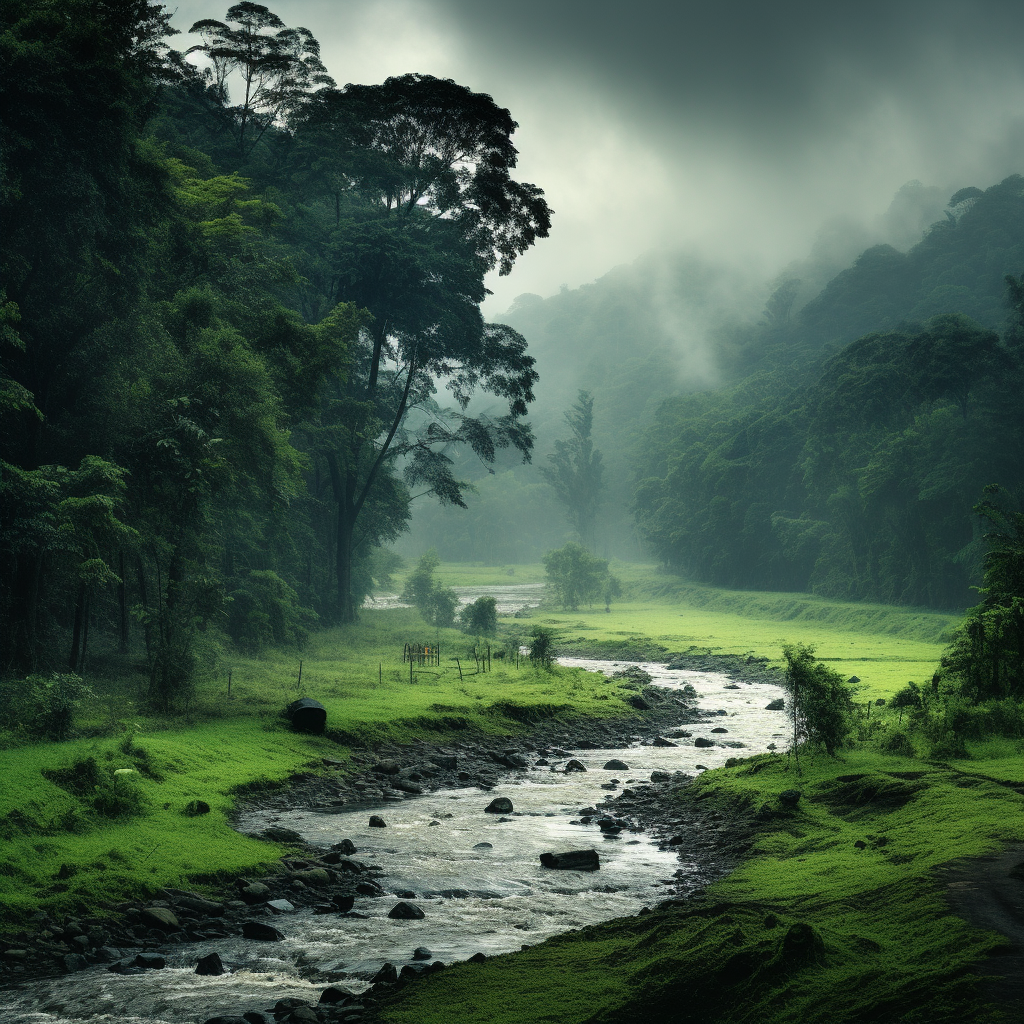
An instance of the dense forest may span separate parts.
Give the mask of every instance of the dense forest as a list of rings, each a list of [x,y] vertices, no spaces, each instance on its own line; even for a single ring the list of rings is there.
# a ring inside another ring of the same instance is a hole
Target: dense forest
[[[765,291],[748,277],[693,254],[654,252],[588,286],[549,297],[521,296],[498,325],[484,322],[485,275],[504,272],[551,227],[542,190],[516,180],[515,120],[490,98],[454,82],[416,73],[340,89],[326,73],[315,37],[250,2],[192,26],[201,42],[183,55],[161,4],[82,2],[58,6],[16,2],[4,6],[2,196],[2,536],[0,597],[6,672],[82,668],[92,633],[144,648],[154,697],[166,701],[186,692],[227,639],[249,651],[299,641],[318,624],[352,620],[371,589],[387,585],[399,561],[392,548],[414,526],[407,555],[434,545],[443,559],[533,562],[567,540],[583,540],[597,555],[653,558],[702,582],[953,608],[967,607],[980,580],[983,522],[971,512],[993,484],[1008,516],[1021,490],[1024,278],[1024,178],[957,191],[944,207],[933,187],[905,185],[874,233],[834,229]],[[585,532],[559,489],[559,460],[585,448],[603,471]],[[585,435],[578,433],[580,401],[588,403]]]
[[[539,188],[515,180],[514,119],[492,99],[451,81],[411,73],[377,85],[337,87],[325,72],[315,37],[249,1],[191,27],[202,42],[183,55],[166,42],[174,33],[164,6],[135,0],[41,4],[5,3],[0,41],[4,144],[0,153],[3,316],[2,545],[0,595],[5,671],[82,668],[91,630],[118,637],[123,649],[143,640],[153,697],[166,703],[187,692],[226,636],[247,651],[295,642],[317,624],[351,620],[367,591],[387,579],[396,559],[382,547],[403,532],[413,489],[459,506],[464,489],[451,454],[462,447],[486,464],[506,449],[528,458],[533,438],[525,416],[537,375],[521,334],[480,316],[487,272],[508,273],[517,257],[548,232],[551,214]],[[486,413],[466,411],[476,392],[491,396]]]
[[[999,484],[1011,505],[1021,488],[1022,422],[1015,402],[1021,386],[1021,271],[1024,259],[1024,179],[1015,175],[987,189],[966,188],[941,201],[919,182],[903,186],[874,232],[890,240],[851,254],[871,233],[837,225],[822,232],[809,257],[787,268],[764,298],[748,279],[691,254],[652,253],[588,286],[545,299],[523,295],[504,317],[528,338],[541,372],[535,426],[541,458],[493,477],[478,474],[468,513],[415,512],[412,535],[450,558],[486,559],[490,552],[539,554],[572,536],[541,470],[565,430],[562,418],[579,386],[594,396],[593,440],[605,459],[605,495],[596,544],[604,555],[656,558],[673,570],[707,583],[731,587],[812,591],[826,596],[954,608],[974,604],[971,588],[981,583],[982,521],[971,512],[988,484]],[[536,550],[507,510],[514,502],[528,507]]]

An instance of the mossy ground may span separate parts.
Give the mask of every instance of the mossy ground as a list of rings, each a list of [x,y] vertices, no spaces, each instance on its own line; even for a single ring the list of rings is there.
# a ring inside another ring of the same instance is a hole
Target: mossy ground
[[[877,710],[855,748],[835,760],[819,755],[796,763],[769,755],[703,775],[680,799],[710,801],[729,813],[768,809],[751,857],[698,907],[668,909],[568,934],[521,953],[452,968],[406,989],[383,1013],[388,1024],[502,1024],[651,1021],[953,1021],[999,1019],[982,1009],[972,966],[999,942],[949,913],[936,872],[939,866],[1024,838],[1024,799],[1012,783],[1022,783],[1021,750],[1013,740],[972,744],[972,760],[942,764],[881,754],[877,741],[896,721],[891,713]],[[298,688],[298,653],[232,660],[232,695],[226,694],[226,669],[198,691],[186,719],[138,716],[142,685],[137,673],[109,671],[81,722],[94,735],[62,743],[26,743],[10,732],[3,755],[0,818],[6,831],[0,874],[0,897],[11,910],[6,923],[39,906],[59,910],[224,872],[239,872],[278,858],[277,846],[240,837],[227,822],[237,788],[272,783],[328,757],[345,757],[345,748],[330,739],[297,736],[286,729],[278,711],[302,692],[324,701],[337,737],[402,741],[467,728],[511,733],[531,714],[615,714],[623,706],[609,685],[579,672],[548,673],[496,664],[494,673],[460,678],[450,658],[474,643],[455,631],[433,632],[410,610],[365,613],[358,626],[319,634],[303,653],[303,686]],[[779,658],[782,642],[814,643],[820,656],[865,683],[859,699],[888,696],[910,679],[929,680],[954,617],[925,611],[833,603],[803,596],[717,592],[653,575],[649,569],[617,566],[631,601],[569,614],[543,607],[515,628],[549,624],[580,652],[713,653]],[[84,797],[67,792],[44,775],[89,757],[105,769],[133,767],[148,805],[144,814],[121,822],[98,820]],[[449,585],[540,581],[542,567],[443,567],[437,577]],[[403,642],[441,639],[441,671],[417,673],[411,686],[399,656]],[[779,793],[796,786],[804,795],[794,813],[779,813]],[[191,819],[181,812],[193,798],[210,802],[212,813]],[[123,721],[142,726],[131,745],[118,736]],[[61,864],[75,865],[78,871],[60,880]]]
[[[281,856],[279,846],[239,836],[228,824],[234,793],[240,788],[276,783],[301,770],[322,768],[322,758],[345,759],[352,741],[368,744],[442,738],[469,729],[500,735],[523,730],[523,721],[557,715],[609,716],[630,711],[604,678],[574,670],[540,671],[524,660],[519,667],[492,660],[492,671],[477,675],[470,649],[476,640],[454,630],[438,632],[426,626],[413,610],[365,611],[358,625],[321,632],[302,653],[302,685],[298,683],[299,654],[271,653],[261,660],[238,657],[196,692],[186,716],[142,715],[142,677],[126,672],[91,680],[97,693],[80,715],[80,727],[94,735],[62,742],[26,743],[15,731],[4,734],[6,750],[0,751],[0,839],[0,899],[8,909],[7,928],[35,909],[69,911],[199,877],[253,870]],[[135,769],[131,777],[146,802],[145,812],[119,821],[95,813],[93,791],[71,792],[46,776],[69,769],[92,757],[104,779],[120,768]],[[313,737],[290,732],[280,711],[299,695],[314,696],[328,708],[328,736]],[[441,667],[415,669],[412,685],[401,659],[403,644],[441,641]],[[182,813],[192,800],[206,800],[212,812],[192,818]],[[231,667],[231,696],[227,692],[227,667]],[[60,879],[62,864],[75,873]],[[452,659],[462,659],[463,679]]]
[[[381,1015],[388,1024],[575,1024],[632,1021],[640,1013],[648,1022],[828,1022],[879,1021],[934,1022],[1018,1020],[1010,1010],[986,1007],[971,966],[1001,944],[998,937],[971,928],[951,912],[943,897],[939,866],[993,851],[1005,842],[1024,840],[1024,795],[994,779],[1022,780],[1020,751],[1012,744],[989,745],[986,759],[941,765],[883,755],[867,741],[835,761],[822,755],[802,760],[801,772],[784,756],[766,755],[708,773],[679,795],[681,800],[713,802],[727,815],[765,809],[760,838],[741,868],[714,886],[699,906],[673,908],[559,937],[531,950],[494,959],[483,965],[462,964],[405,990]],[[781,810],[778,794],[796,787],[804,793],[795,811]]]

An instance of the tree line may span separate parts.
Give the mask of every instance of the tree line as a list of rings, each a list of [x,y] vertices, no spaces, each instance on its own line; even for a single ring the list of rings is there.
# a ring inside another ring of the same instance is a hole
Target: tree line
[[[82,670],[92,633],[144,649],[152,698],[166,705],[187,692],[226,636],[247,649],[298,642],[316,624],[353,620],[364,595],[395,568],[383,546],[404,530],[414,494],[431,493],[447,504],[465,504],[453,453],[464,448],[486,465],[507,449],[529,459],[534,439],[525,418],[537,375],[521,335],[480,315],[487,272],[509,273],[517,257],[549,232],[551,213],[539,188],[516,180],[515,120],[491,98],[451,81],[410,73],[376,85],[335,86],[307,29],[288,27],[269,9],[247,1],[191,27],[202,41],[185,54],[173,49],[169,11],[145,0],[75,0],[58,6],[11,0],[0,17],[3,148],[0,152],[0,343],[3,347],[0,611],[5,671]],[[474,416],[467,407],[473,394],[488,393],[505,411]]]

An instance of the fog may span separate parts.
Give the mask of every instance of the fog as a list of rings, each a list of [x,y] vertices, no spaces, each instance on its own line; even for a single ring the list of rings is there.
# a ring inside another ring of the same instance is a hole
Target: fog
[[[564,284],[574,288],[653,248],[684,247],[742,268],[758,280],[770,279],[790,261],[806,256],[822,226],[839,218],[852,229],[870,227],[902,185],[915,178],[948,194],[967,183],[983,187],[1024,166],[1024,69],[1019,8],[1002,0],[973,3],[752,4],[562,2],[491,4],[461,0],[356,0],[342,7],[328,0],[282,0],[268,5],[290,25],[305,25],[320,39],[327,68],[339,83],[380,81],[388,75],[414,71],[449,77],[492,96],[518,119],[519,177],[542,186],[556,214],[552,235],[523,257],[509,279],[492,279],[487,314],[497,318],[520,293],[553,294]],[[191,0],[178,6],[175,24],[185,30],[197,17],[222,17],[224,12]]]

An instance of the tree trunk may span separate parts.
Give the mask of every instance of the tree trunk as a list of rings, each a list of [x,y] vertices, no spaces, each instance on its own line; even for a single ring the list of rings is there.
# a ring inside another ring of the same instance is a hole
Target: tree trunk
[[[86,598],[86,586],[83,581],[79,587],[75,608],[73,631],[71,646],[68,662],[69,671],[73,673],[77,671],[80,657],[80,645]]]
[[[119,553],[119,572],[120,582],[118,586],[119,620],[120,633],[119,638],[119,645],[122,652],[126,651],[128,647],[129,631],[126,584],[125,579],[126,572],[124,552],[122,549]]]
[[[36,619],[43,560],[43,554],[32,555],[23,552],[18,555],[12,591],[9,649],[11,665],[15,670],[26,674],[35,671],[37,664]]]
[[[357,612],[352,592],[352,551],[355,520],[350,510],[339,502],[336,537],[336,572],[339,619],[340,623],[351,623],[357,620]]]

